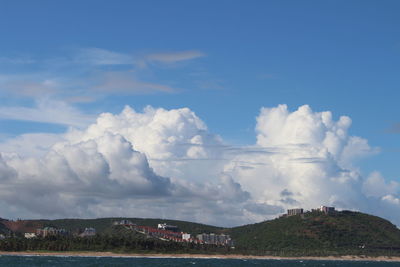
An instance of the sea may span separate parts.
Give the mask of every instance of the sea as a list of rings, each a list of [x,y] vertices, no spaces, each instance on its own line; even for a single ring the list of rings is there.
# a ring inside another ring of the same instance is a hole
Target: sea
[[[38,266],[42,267],[55,266],[93,267],[102,266],[133,266],[137,267],[146,266],[161,266],[170,267],[193,266],[228,267],[251,266],[286,267],[298,266],[315,267],[319,266],[328,267],[356,267],[360,266],[375,267],[383,267],[400,266],[400,263],[392,262],[353,261],[321,261],[311,260],[258,260],[226,259],[215,259],[211,258],[207,259],[185,258],[163,258],[121,257],[85,257],[63,256],[0,256],[0,266],[14,267],[27,266]]]

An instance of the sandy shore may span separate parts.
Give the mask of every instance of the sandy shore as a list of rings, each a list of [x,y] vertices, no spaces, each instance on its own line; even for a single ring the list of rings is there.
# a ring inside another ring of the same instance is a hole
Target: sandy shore
[[[0,255],[25,256],[67,256],[90,257],[140,257],[155,258],[153,257],[162,258],[206,258],[229,259],[244,259],[287,260],[333,260],[356,261],[381,261],[400,262],[400,257],[392,257],[384,256],[374,257],[350,256],[352,255],[344,256],[310,257],[288,257],[266,256],[237,255],[236,254],[224,255],[191,254],[130,254],[124,253],[102,252],[36,252],[32,251],[16,252],[12,252],[0,251]]]

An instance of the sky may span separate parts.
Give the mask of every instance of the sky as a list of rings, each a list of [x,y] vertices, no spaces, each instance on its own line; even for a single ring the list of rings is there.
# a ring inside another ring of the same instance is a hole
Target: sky
[[[365,212],[386,218],[400,226],[400,143],[399,94],[400,22],[398,1],[94,1],[5,1],[0,2],[0,203],[3,218],[59,218],[72,217],[89,218],[110,216],[155,217],[187,220],[223,226],[234,226],[273,218],[290,208],[302,207],[308,209],[324,205]]]

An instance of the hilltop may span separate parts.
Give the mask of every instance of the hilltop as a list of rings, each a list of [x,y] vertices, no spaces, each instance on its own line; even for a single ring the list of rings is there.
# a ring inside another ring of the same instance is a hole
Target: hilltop
[[[307,256],[344,255],[400,255],[400,230],[394,225],[388,221],[378,217],[358,212],[344,211],[327,214],[315,211],[293,216],[279,218],[259,223],[230,228],[225,228],[202,224],[175,220],[127,218],[72,219],[11,221],[0,219],[0,231],[5,232],[10,231],[19,235],[27,230],[31,230],[35,227],[43,227],[48,226],[65,229],[69,231],[91,227],[96,228],[97,234],[91,242],[80,239],[71,241],[71,237],[53,238],[42,239],[51,248],[55,247],[53,241],[57,243],[57,248],[63,250],[73,250],[84,249],[90,251],[108,251],[106,250],[129,252],[137,251],[146,252],[160,252],[173,251],[177,253],[189,252],[194,253],[236,253],[252,255]],[[212,245],[181,243],[157,239],[122,227],[116,227],[112,223],[122,219],[127,219],[138,225],[156,227],[158,223],[165,223],[178,226],[182,231],[193,235],[204,233],[226,234],[231,236],[235,245],[234,249]],[[30,242],[20,238],[18,242],[24,243],[19,248],[34,246]],[[75,242],[77,246],[62,246],[63,242],[69,245]]]
[[[362,254],[383,254],[387,255],[400,253],[400,230],[394,225],[388,221],[382,218],[358,212],[344,211],[327,214],[320,212],[310,212],[300,215],[285,217],[259,223],[232,228],[229,232],[236,244],[237,249],[246,253],[253,254],[306,255]]]

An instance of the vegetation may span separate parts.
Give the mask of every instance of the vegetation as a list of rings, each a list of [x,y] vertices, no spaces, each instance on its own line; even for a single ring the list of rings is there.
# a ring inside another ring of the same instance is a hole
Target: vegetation
[[[98,233],[102,233],[109,230],[113,223],[113,222],[122,220],[123,219],[129,220],[133,223],[139,225],[148,226],[152,227],[157,228],[157,224],[160,222],[178,226],[182,231],[193,234],[208,233],[212,232],[217,233],[223,231],[223,228],[202,224],[183,221],[173,220],[150,219],[142,218],[119,218],[111,218],[89,219],[69,219],[47,220],[40,220],[44,226],[49,226],[66,229],[66,230],[71,231],[84,228],[91,227],[95,228]]]
[[[121,253],[229,253],[231,249],[223,246],[207,245],[207,246],[188,243],[181,243],[169,241],[164,241],[149,237],[145,235],[129,230],[122,226],[114,226],[103,233],[92,237],[64,236],[49,236],[45,238],[36,238],[28,239],[20,237],[14,237],[0,240],[0,250],[5,251],[109,251]]]
[[[349,255],[366,255],[370,256],[381,255],[400,255],[400,231],[396,226],[381,218],[357,212],[343,211],[329,214],[318,212],[310,212],[300,215],[280,218],[255,224],[231,228],[224,228],[188,222],[171,220],[126,218],[80,219],[72,219],[29,221],[30,224],[63,228],[71,232],[88,227],[95,227],[98,234],[93,237],[53,236],[42,238],[26,239],[21,237],[22,232],[14,231],[14,237],[0,240],[0,250],[12,251],[33,250],[66,251],[103,251],[149,253],[236,253],[258,255],[300,256]],[[156,239],[133,231],[121,226],[114,226],[112,222],[127,219],[138,225],[145,225],[155,227],[161,222],[178,226],[181,230],[193,234],[204,233],[222,233],[229,234],[235,242],[235,249],[221,246],[207,245],[198,245],[191,243],[180,243]],[[6,233],[8,229],[0,223],[0,229]]]
[[[357,212],[344,211],[342,212],[336,212],[328,215],[320,212],[309,212],[303,215],[280,218],[273,220],[255,224],[232,228],[229,232],[236,244],[236,248],[244,253],[251,254],[296,255],[314,255],[363,254],[396,255],[400,254],[400,231],[396,226],[381,218]]]

